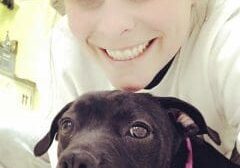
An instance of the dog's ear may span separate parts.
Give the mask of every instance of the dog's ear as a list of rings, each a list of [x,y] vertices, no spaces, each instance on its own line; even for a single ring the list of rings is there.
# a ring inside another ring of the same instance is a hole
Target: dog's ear
[[[49,132],[38,142],[34,148],[34,155],[36,156],[40,156],[44,154],[48,150],[51,145],[53,141],[54,137],[58,130],[58,122],[61,117],[63,114],[63,113],[67,111],[72,104],[72,102],[68,103],[66,106],[65,105],[62,109],[55,117],[52,122]]]
[[[203,117],[198,109],[188,103],[181,100],[177,98],[169,97],[160,97],[156,99],[158,99],[160,103],[163,108],[167,109],[169,115],[171,119],[173,119],[175,123],[180,124],[183,129],[183,132],[185,136],[191,137],[191,136],[207,134],[217,145],[221,145],[221,141],[219,136],[217,132],[212,129],[208,127]]]

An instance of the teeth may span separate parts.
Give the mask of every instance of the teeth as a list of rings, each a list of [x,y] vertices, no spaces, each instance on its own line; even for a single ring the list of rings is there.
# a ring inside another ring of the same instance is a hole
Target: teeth
[[[114,59],[115,60],[127,60],[132,59],[138,56],[139,55],[145,50],[149,43],[149,42],[150,41],[146,42],[140,45],[134,47],[130,49],[122,50],[106,50],[106,51],[110,57]]]

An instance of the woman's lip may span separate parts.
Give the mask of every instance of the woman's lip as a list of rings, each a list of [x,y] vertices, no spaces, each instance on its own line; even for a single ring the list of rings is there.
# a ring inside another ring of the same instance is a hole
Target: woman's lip
[[[150,41],[148,45],[145,50],[146,51],[144,51],[140,54],[137,56],[136,57],[124,60],[117,60],[113,58],[107,53],[106,49],[103,48],[99,48],[102,53],[106,56],[108,56],[106,57],[112,60],[112,61],[116,61],[120,62],[129,61],[136,59],[144,55],[146,54],[144,53],[147,53],[152,47],[153,42],[154,44],[154,40],[155,42],[157,38],[155,38],[151,40]]]

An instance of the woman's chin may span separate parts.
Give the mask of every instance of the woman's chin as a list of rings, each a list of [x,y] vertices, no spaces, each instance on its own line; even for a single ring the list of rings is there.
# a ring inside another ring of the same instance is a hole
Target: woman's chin
[[[143,89],[148,85],[150,80],[149,79],[147,80],[142,79],[144,78],[135,79],[127,78],[120,80],[116,80],[116,77],[115,80],[110,80],[112,84],[115,88],[120,90],[132,92],[136,92]],[[118,77],[117,79],[119,79]]]
[[[142,89],[143,88],[138,88],[130,87],[127,87],[120,89],[126,91],[131,92],[136,92]]]
[[[144,88],[144,86],[136,85],[124,85],[118,86],[120,85],[116,86],[115,87],[115,88],[121,90],[131,92],[136,92]]]

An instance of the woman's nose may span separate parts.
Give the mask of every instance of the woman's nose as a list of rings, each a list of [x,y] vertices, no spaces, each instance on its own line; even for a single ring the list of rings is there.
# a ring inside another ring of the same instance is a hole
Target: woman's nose
[[[135,25],[134,18],[131,13],[130,10],[124,9],[124,10],[119,7],[108,7],[103,11],[97,26],[97,31],[106,37],[115,37],[122,36],[130,32],[134,29]]]

